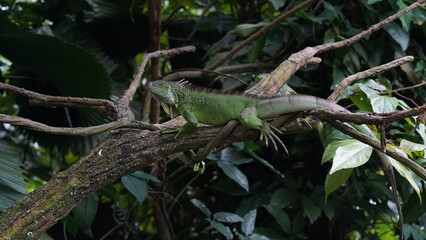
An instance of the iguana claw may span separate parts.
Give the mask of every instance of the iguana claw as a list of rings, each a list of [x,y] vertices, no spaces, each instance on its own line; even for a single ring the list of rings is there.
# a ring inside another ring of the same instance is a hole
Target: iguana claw
[[[281,134],[282,132],[278,129],[270,124],[268,122],[264,121],[260,130],[261,133],[260,140],[265,142],[266,146],[268,146],[268,142],[271,141],[276,151],[278,151],[278,147],[277,146],[276,141],[281,145],[288,155],[288,151],[284,144],[278,137],[274,132],[275,131]]]
[[[182,126],[176,126],[172,127],[168,127],[169,130],[163,131],[163,133],[172,133],[177,132],[177,133],[174,138],[175,139],[177,139],[180,134],[184,132],[185,132],[184,127]]]

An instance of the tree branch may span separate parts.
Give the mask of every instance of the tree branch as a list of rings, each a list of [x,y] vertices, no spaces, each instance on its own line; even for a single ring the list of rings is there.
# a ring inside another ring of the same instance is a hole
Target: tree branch
[[[119,128],[135,128],[153,130],[153,131],[163,129],[155,124],[151,124],[139,121],[134,121],[124,120],[116,121],[104,124],[88,127],[77,127],[73,128],[61,127],[54,127],[50,126],[25,118],[17,116],[13,116],[2,114],[0,114],[0,122],[7,123],[27,129],[56,135],[63,135],[84,136],[88,136]]]
[[[418,164],[410,159],[404,156],[388,147],[381,151],[381,144],[378,140],[374,139],[369,136],[358,131],[338,121],[327,119],[327,122],[340,131],[364,143],[373,147],[377,151],[382,152],[388,156],[400,162],[409,168],[414,172],[419,175],[422,179],[426,181],[426,170]]]
[[[121,129],[115,131],[97,146],[87,155],[74,164],[68,169],[60,173],[42,187],[32,192],[6,209],[0,216],[0,239],[37,239],[44,232],[75,207],[81,200],[105,186],[116,181],[121,177],[143,168],[147,167],[160,160],[165,156],[178,152],[203,147],[220,131],[221,127],[201,128],[190,134],[181,134],[179,138],[175,139],[175,134],[163,134],[158,131],[144,131],[132,129]],[[258,137],[257,131],[241,127],[226,139],[226,142],[242,141]]]
[[[222,57],[214,63],[207,67],[206,68],[207,70],[211,70],[215,69],[226,61],[243,48],[252,42],[259,37],[263,35],[280,23],[298,11],[308,6],[318,0],[308,0],[298,5],[292,9],[284,13],[275,19],[270,23],[266,25],[259,30],[248,38],[236,46],[231,50],[224,56]]]
[[[104,99],[83,98],[77,97],[71,97],[53,96],[42,94],[0,82],[0,88],[17,94],[26,97],[30,99],[29,103],[33,105],[40,105],[48,107],[58,107],[87,108],[92,108],[99,111],[105,116],[109,116],[115,119],[116,113],[115,104],[111,101]]]
[[[328,98],[327,100],[332,101],[336,101],[340,95],[344,92],[346,88],[358,80],[366,78],[380,73],[404,64],[405,64],[414,60],[414,57],[410,56],[406,56],[376,67],[374,67],[365,71],[359,72],[350,76],[347,77],[342,80],[333,92]]]
[[[134,95],[140,83],[143,74],[147,63],[150,59],[154,58],[158,58],[164,56],[168,56],[180,54],[186,52],[193,52],[195,51],[195,47],[191,46],[187,46],[183,47],[166,50],[162,50],[149,53],[145,55],[142,59],[141,63],[135,76],[132,82],[129,87],[124,93],[117,103],[120,105],[128,106]]]
[[[251,94],[262,96],[274,96],[296,71],[310,62],[311,59],[317,54],[323,52],[350,45],[364,37],[378,30],[387,24],[403,15],[404,14],[422,5],[426,0],[422,0],[412,4],[405,9],[372,26],[368,29],[348,39],[333,43],[329,43],[315,46],[316,47],[308,47],[298,52],[291,55],[288,59],[283,62],[270,74],[248,91]]]

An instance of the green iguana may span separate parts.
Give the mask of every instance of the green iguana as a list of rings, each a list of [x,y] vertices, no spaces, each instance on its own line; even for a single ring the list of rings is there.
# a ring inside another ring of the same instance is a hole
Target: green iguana
[[[225,91],[204,88],[193,85],[186,81],[172,82],[167,82],[162,80],[154,81],[149,84],[149,89],[155,98],[160,101],[165,111],[172,117],[179,114],[183,116],[187,122],[185,125],[175,127],[170,132],[178,132],[176,136],[184,132],[188,132],[194,130],[199,123],[211,125],[224,125],[231,120],[238,120],[247,127],[260,130],[261,134],[261,140],[268,144],[268,140],[272,142],[275,148],[277,148],[275,140],[279,142],[285,149],[285,146],[273,131],[281,132],[264,120],[276,117],[282,114],[322,108],[326,108],[344,111],[348,110],[332,102],[312,96],[304,95],[289,95],[275,98],[263,99],[243,92]]]
[[[344,108],[332,102],[317,97],[306,95],[288,95],[274,98],[264,99],[243,92],[225,91],[204,88],[193,85],[186,81],[172,82],[167,82],[162,80],[154,81],[149,84],[149,90],[158,101],[160,101],[165,111],[172,117],[181,114],[187,122],[185,125],[175,127],[170,132],[178,132],[176,136],[184,132],[188,132],[193,130],[197,127],[198,123],[203,123],[211,125],[224,125],[231,120],[238,120],[244,125],[251,128],[260,130],[261,134],[261,140],[267,143],[269,139],[272,143],[277,150],[276,139],[283,147],[287,151],[283,143],[275,134],[273,130],[280,132],[280,131],[268,123],[265,119],[277,117],[282,114],[303,111],[325,108],[341,111],[349,111]],[[391,185],[394,190],[394,200],[396,204],[400,218],[401,230],[403,225],[401,207],[397,195],[397,191],[395,178],[391,164],[385,155],[379,151],[377,151],[379,157],[389,178]],[[375,135],[366,125],[362,125],[359,130],[375,138]]]

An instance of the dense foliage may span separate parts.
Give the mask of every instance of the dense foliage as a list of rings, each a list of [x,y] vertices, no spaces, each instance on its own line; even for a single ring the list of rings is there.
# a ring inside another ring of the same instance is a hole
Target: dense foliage
[[[261,146],[256,142],[234,143],[212,152],[200,167],[204,171],[196,171],[186,166],[195,153],[185,152],[164,159],[166,174],[160,178],[149,169],[143,169],[123,178],[86,199],[47,233],[54,239],[151,239],[160,239],[155,228],[154,208],[162,208],[177,239],[397,239],[401,229],[388,180],[376,156],[348,147],[347,152],[369,161],[360,167],[329,175],[332,160],[344,156],[335,150],[339,146],[353,146],[349,137],[324,124],[306,133],[282,137],[290,154]],[[147,52],[150,39],[148,12],[148,1],[142,0],[84,0],[62,1],[56,0],[32,1],[2,0],[0,4],[0,81],[45,94],[115,99],[127,87],[143,54]],[[392,91],[420,83],[426,78],[426,13],[424,9],[416,9],[383,29],[349,47],[341,48],[321,55],[323,63],[300,69],[281,92],[292,91],[326,98],[344,77],[406,55],[414,55],[414,62],[381,74],[372,79],[365,79],[348,88],[340,102],[354,111],[388,112],[426,104],[425,86],[399,91]],[[404,8],[413,1],[372,0],[346,1],[316,1],[305,9],[294,14],[241,50],[222,66],[238,66],[234,70],[218,69],[222,74],[187,75],[194,84],[216,88],[244,90],[270,72],[291,54],[307,47],[348,38]],[[245,39],[302,1],[271,0],[267,1],[224,0],[180,1],[163,1],[160,49],[191,45],[198,47],[194,54],[184,54],[161,61],[162,75],[183,68],[206,68]],[[53,136],[17,128],[3,123],[0,127],[0,210],[5,208],[28,192],[39,187],[58,172],[66,169],[86,153],[104,136],[78,137]],[[87,126],[109,121],[93,111],[62,108],[55,109],[30,106],[27,100],[0,90],[0,113],[25,117],[54,126]],[[424,213],[426,207],[423,183],[407,169],[397,169],[397,182],[405,220],[403,236],[407,239],[426,239]],[[417,128],[413,119],[392,123],[387,130],[387,139],[421,165],[425,163],[426,136],[424,124]],[[140,117],[146,88],[142,86],[133,103],[135,114]],[[159,193],[154,186],[160,181],[165,188]],[[256,64],[246,69],[247,63]]]

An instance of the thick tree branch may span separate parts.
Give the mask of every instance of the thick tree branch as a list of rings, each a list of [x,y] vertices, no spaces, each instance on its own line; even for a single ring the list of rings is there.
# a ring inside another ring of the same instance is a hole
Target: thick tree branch
[[[121,177],[143,168],[147,167],[160,160],[165,156],[178,152],[203,147],[220,131],[221,127],[201,128],[190,134],[182,134],[178,139],[174,138],[175,134],[162,134],[158,131],[148,131],[125,129],[116,130],[96,147],[87,155],[74,164],[68,169],[60,173],[45,185],[31,193],[8,208],[0,216],[0,239],[35,239],[75,207],[81,200],[105,186],[114,182]],[[226,139],[226,142],[242,141],[258,137],[258,132],[241,127]]]

